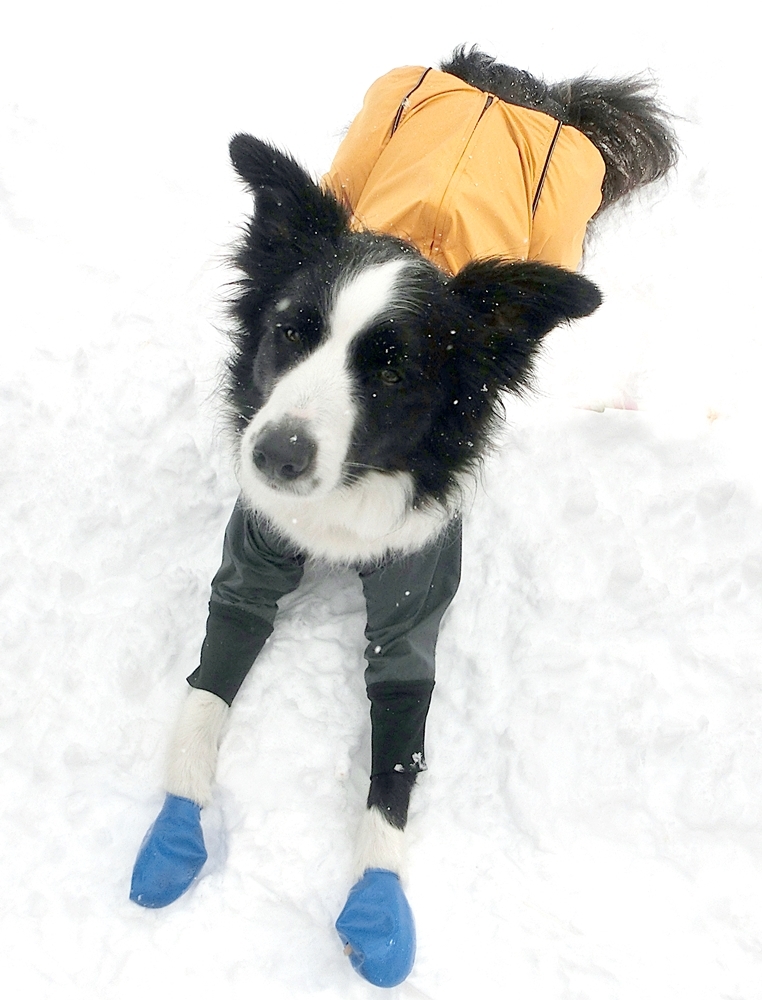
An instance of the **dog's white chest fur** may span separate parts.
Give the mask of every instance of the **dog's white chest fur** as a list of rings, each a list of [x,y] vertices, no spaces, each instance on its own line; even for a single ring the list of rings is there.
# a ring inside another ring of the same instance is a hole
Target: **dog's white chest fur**
[[[412,508],[413,483],[408,474],[370,472],[353,485],[334,490],[329,495],[312,499],[275,494],[266,486],[254,481],[250,470],[242,465],[238,472],[243,494],[251,509],[265,515],[276,529],[310,555],[332,562],[352,564],[378,560],[390,551],[402,553],[416,551],[434,539],[457,513],[432,500],[423,508]]]

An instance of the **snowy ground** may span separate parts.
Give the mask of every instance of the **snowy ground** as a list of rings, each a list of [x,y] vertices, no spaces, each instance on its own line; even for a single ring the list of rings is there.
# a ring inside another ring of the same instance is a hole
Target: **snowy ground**
[[[351,971],[331,926],[349,887],[351,838],[362,807],[369,757],[361,590],[352,573],[308,574],[238,700],[222,751],[218,797],[204,815],[211,859],[196,889],[167,911],[142,911],[126,899],[133,856],[159,806],[162,748],[197,656],[223,529],[236,494],[213,392],[225,338],[219,330],[224,251],[249,204],[226,162],[226,141],[238,129],[276,140],[320,173],[373,78],[397,64],[434,62],[463,40],[549,77],[653,69],[681,122],[684,161],[670,187],[609,221],[585,261],[608,301],[594,318],[552,336],[534,402],[513,406],[503,448],[487,465],[482,492],[467,521],[464,584],[441,633],[438,682],[428,728],[428,765],[412,805],[410,898],[418,923],[419,957],[411,979],[391,995],[434,1000],[755,1000],[762,997],[762,469],[759,456],[758,216],[747,183],[750,124],[744,91],[755,65],[751,28],[728,3],[714,22],[665,3],[641,3],[637,22],[609,26],[611,3],[512,11],[503,2],[416,11],[392,0],[368,23],[337,2],[258,15],[254,4],[221,2],[201,14],[180,3],[26,4],[4,15],[0,53],[1,408],[3,423],[0,589],[4,598],[0,705],[3,979],[23,998],[159,997],[368,998],[378,994]],[[639,411],[578,409],[574,404],[623,401],[636,399]]]

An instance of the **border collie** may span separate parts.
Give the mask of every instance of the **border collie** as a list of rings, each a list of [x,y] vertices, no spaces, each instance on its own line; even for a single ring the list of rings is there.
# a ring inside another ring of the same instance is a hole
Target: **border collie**
[[[592,313],[602,301],[597,287],[576,272],[588,220],[640,186],[663,177],[676,161],[677,145],[669,120],[642,79],[602,81],[583,78],[551,86],[478,52],[460,49],[439,70],[411,67],[393,71],[373,85],[324,182],[316,184],[290,156],[249,135],[237,135],[229,145],[233,165],[254,196],[255,210],[233,260],[241,276],[232,310],[234,325],[225,399],[237,437],[237,470],[241,493],[226,531],[222,564],[213,581],[206,638],[170,748],[164,807],[142,844],[133,874],[131,898],[144,907],[164,907],[188,889],[207,858],[198,813],[210,799],[220,738],[229,706],[273,628],[279,598],[298,587],[306,557],[357,567],[368,610],[365,678],[370,702],[372,763],[367,808],[358,840],[356,881],[335,927],[356,970],[376,986],[395,986],[409,974],[415,953],[414,923],[401,883],[408,802],[417,773],[424,769],[424,727],[434,682],[434,656],[440,622],[457,589],[460,573],[460,515],[501,411],[501,394],[525,388],[542,338],[556,326]]]

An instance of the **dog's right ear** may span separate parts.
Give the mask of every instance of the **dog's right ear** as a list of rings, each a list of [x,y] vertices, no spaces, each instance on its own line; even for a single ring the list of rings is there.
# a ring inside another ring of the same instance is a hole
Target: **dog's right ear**
[[[236,260],[249,274],[255,262],[252,257],[277,255],[281,261],[280,271],[289,262],[295,269],[311,258],[315,258],[326,251],[326,241],[334,242],[348,228],[348,212],[330,193],[322,190],[293,158],[270,144],[246,134],[237,134],[230,142],[230,155],[233,166],[255,196],[255,214],[249,226],[244,252]]]

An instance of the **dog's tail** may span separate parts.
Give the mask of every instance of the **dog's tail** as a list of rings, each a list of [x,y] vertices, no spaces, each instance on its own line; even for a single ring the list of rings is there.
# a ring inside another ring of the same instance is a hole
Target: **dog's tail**
[[[660,180],[676,165],[679,147],[670,114],[659,104],[654,83],[646,76],[638,75],[618,80],[609,81],[583,77],[549,87],[549,94],[563,109],[565,123],[575,127],[589,138],[601,153],[606,167],[600,211],[644,185]]]
[[[474,47],[468,51],[461,45],[440,68],[479,88],[492,93],[506,101],[544,112],[566,124],[574,126],[591,140],[603,157],[606,170],[599,213],[614,203],[642,186],[663,178],[678,161],[679,148],[670,113],[658,102],[655,84],[648,77],[639,75],[612,81],[583,77],[557,84],[548,84],[526,72],[500,63]]]

